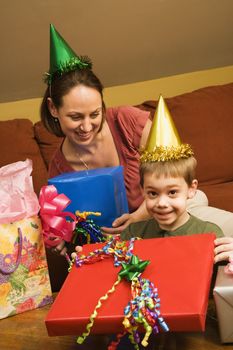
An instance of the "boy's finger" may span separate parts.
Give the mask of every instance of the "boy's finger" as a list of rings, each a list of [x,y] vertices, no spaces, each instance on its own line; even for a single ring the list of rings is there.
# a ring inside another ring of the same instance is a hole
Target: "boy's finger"
[[[214,263],[220,262],[221,261],[227,261],[229,258],[229,253],[227,252],[223,252],[218,254],[214,257]]]
[[[75,249],[76,252],[79,253],[83,250],[82,246],[76,246]]]
[[[222,245],[220,244],[232,243],[232,237],[220,237],[222,238],[218,238],[214,240],[214,242],[215,246]]]

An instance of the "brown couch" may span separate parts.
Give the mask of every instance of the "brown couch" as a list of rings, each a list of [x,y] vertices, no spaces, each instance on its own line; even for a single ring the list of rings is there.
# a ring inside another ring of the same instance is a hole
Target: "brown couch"
[[[233,83],[228,84],[203,88],[195,91],[178,96],[166,99],[170,111],[173,117],[183,142],[190,143],[194,149],[195,155],[198,161],[198,172],[199,188],[207,194],[209,201],[209,205],[233,212]],[[0,121],[0,166],[28,158],[32,159],[33,163],[33,180],[36,193],[39,194],[41,186],[47,183],[47,170],[50,159],[54,151],[60,143],[61,139],[54,136],[46,131],[39,121],[35,125],[28,119],[16,119],[7,121]],[[48,252],[48,259],[53,290],[57,290],[60,283],[58,274],[55,279],[55,270],[59,270],[59,261],[55,262]],[[137,107],[147,110],[151,110],[153,116],[156,104],[156,101],[146,101]]]

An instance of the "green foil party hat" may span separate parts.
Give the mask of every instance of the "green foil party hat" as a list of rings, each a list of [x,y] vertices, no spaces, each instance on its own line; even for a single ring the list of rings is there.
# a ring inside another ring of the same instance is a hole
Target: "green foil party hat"
[[[50,67],[49,71],[46,75],[45,80],[48,85],[50,85],[55,75],[56,76],[60,76],[64,73],[77,69],[92,68],[91,60],[86,56],[78,56],[71,48],[58,32],[52,24],[50,24]]]

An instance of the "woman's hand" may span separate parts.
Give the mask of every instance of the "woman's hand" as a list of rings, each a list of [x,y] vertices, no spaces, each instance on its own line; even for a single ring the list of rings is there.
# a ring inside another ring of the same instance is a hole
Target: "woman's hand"
[[[111,228],[107,227],[101,227],[102,231],[107,234],[119,234],[126,229],[126,227],[132,223],[149,219],[150,217],[146,209],[145,202],[143,202],[139,208],[134,212],[130,214],[124,214],[118,218],[114,220],[114,221]]]
[[[214,252],[215,255],[214,260],[215,263],[222,261],[228,261],[230,256],[232,256],[233,254],[233,237],[224,237],[220,238],[217,238],[214,242],[215,245]]]
[[[107,227],[101,227],[101,230],[104,232],[102,233],[111,234],[120,234],[127,226],[133,222],[134,222],[133,214],[130,214],[126,213],[114,220],[114,221],[111,228]]]

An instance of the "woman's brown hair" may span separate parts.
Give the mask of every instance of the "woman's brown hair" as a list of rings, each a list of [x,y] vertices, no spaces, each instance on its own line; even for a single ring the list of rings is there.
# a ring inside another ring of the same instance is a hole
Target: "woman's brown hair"
[[[63,101],[63,97],[69,93],[71,89],[79,85],[81,85],[92,88],[96,90],[100,93],[102,101],[102,108],[103,114],[101,126],[99,131],[101,130],[105,117],[106,108],[103,99],[103,86],[98,77],[94,74],[92,70],[88,69],[78,69],[63,74],[63,75],[55,77],[50,85],[48,86],[46,90],[41,104],[40,111],[41,120],[44,125],[48,131],[60,137],[64,137],[65,136],[62,131],[58,120],[52,116],[48,107],[48,98],[50,97],[55,107],[58,109],[62,107]]]

